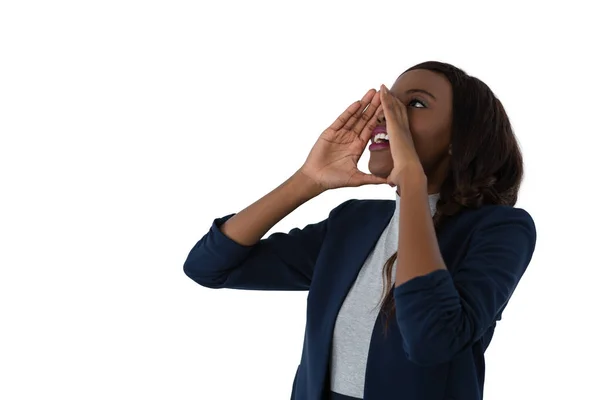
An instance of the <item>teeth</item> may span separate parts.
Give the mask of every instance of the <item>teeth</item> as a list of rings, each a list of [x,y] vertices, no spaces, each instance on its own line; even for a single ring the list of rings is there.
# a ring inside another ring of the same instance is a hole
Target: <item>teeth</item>
[[[381,143],[383,139],[389,141],[389,138],[387,133],[377,133],[373,139],[374,144],[375,143]]]

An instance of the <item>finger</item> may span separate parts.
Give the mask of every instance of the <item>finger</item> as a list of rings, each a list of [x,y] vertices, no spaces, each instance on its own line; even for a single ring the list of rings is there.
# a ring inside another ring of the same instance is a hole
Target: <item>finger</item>
[[[370,99],[369,96],[375,89],[370,89],[363,97],[360,101],[356,101],[349,106],[330,126],[328,129],[331,129],[336,131],[339,130],[346,125],[351,118],[358,112],[363,112],[366,103],[364,103],[365,99]]]
[[[383,110],[384,116],[387,120],[387,118],[390,112],[390,106],[389,93],[386,92],[383,85],[382,84],[382,88],[380,92],[381,104]]]
[[[366,110],[364,110],[359,119],[356,123],[352,129],[357,135],[361,135],[362,132],[365,126],[369,123],[372,118],[376,113],[381,103],[380,93],[376,92],[371,101],[368,105]]]
[[[390,94],[390,93],[384,85],[382,85],[381,96],[381,100],[384,116],[388,123],[393,121],[398,123],[403,120],[403,112],[401,109],[400,105],[404,106],[399,100]]]
[[[382,103],[383,104],[384,100],[387,106],[389,110],[393,110],[401,117],[406,115],[407,108],[398,98],[391,94],[390,90],[384,85],[382,85],[381,93]]]
[[[379,184],[386,184],[388,179],[378,177],[374,175],[368,174],[358,171],[352,178],[349,184],[350,187],[356,187],[364,185]]]
[[[374,130],[378,123],[377,118],[379,114],[380,114],[382,109],[382,105],[380,104],[377,108],[373,113],[373,114],[367,123],[360,132],[360,138],[366,143],[370,140],[373,130]]]
[[[391,114],[393,106],[392,99],[393,96],[391,96],[385,85],[381,85],[381,93],[380,98],[381,96],[381,102],[384,113],[386,117]]]
[[[363,97],[361,100],[361,105],[358,111],[353,114],[346,122],[343,127],[343,129],[349,130],[353,128],[356,123],[364,112],[366,107],[368,106],[373,98],[376,94],[375,89],[370,89]]]
[[[346,123],[356,112],[361,106],[361,101],[355,101],[332,123],[328,129],[331,129],[336,131],[342,128]]]

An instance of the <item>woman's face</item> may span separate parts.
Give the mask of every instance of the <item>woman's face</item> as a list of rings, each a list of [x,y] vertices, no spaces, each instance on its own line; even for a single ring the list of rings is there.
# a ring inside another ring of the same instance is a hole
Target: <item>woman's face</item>
[[[399,77],[390,89],[391,93],[399,99],[407,108],[410,129],[416,150],[428,179],[429,184],[440,185],[446,176],[449,163],[449,151],[451,135],[452,113],[452,88],[450,82],[443,75],[427,70],[418,69],[406,72]],[[370,151],[369,169],[372,174],[381,177],[387,177],[393,168],[393,162],[389,147]],[[379,115],[378,126],[386,126],[382,110]]]

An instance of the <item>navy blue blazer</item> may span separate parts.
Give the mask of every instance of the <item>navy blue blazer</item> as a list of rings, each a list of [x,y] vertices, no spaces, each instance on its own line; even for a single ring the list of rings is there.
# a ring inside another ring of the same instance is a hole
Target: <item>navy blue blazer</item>
[[[491,205],[474,210],[466,210],[448,219],[438,232],[438,242],[447,268],[408,281],[392,289],[397,311],[384,336],[382,313],[377,319],[372,334],[366,368],[364,400],[443,400],[450,399],[471,400],[482,399],[485,367],[484,353],[490,342],[495,326],[532,257],[536,240],[536,228],[528,212],[518,208]],[[226,288],[260,290],[308,290],[307,317],[302,357],[293,382],[292,400],[326,400],[329,393],[329,364],[333,330],[338,312],[361,267],[395,212],[395,200],[348,200],[332,210],[326,220],[286,233],[275,233],[252,246],[243,246],[226,237],[219,228],[232,214],[215,220],[207,233],[191,250],[184,265],[185,274],[200,285],[210,288]]]

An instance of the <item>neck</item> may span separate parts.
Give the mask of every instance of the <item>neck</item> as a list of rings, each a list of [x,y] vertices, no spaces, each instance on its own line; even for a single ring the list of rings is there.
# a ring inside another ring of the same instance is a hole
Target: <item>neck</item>
[[[429,177],[427,175],[427,191],[428,195],[431,195],[440,193],[441,187],[441,182],[439,181],[431,181]],[[401,187],[397,185],[396,189],[396,193],[400,196],[401,196]]]
[[[440,191],[440,186],[428,185],[427,189],[428,193],[428,195],[438,194]],[[401,195],[401,191],[400,187],[396,187],[396,192],[400,197]]]

